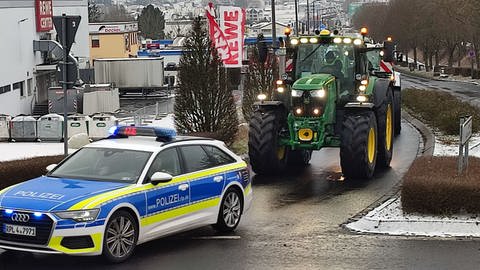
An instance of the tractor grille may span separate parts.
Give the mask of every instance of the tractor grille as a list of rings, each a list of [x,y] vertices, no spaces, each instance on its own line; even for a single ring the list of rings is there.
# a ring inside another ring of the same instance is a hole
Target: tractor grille
[[[53,221],[49,216],[44,214],[40,217],[36,217],[33,213],[29,212],[15,211],[14,213],[22,214],[30,216],[27,222],[16,221],[12,220],[12,214],[7,214],[2,209],[0,216],[0,240],[29,244],[44,245],[48,244],[53,225]],[[22,235],[8,234],[4,232],[5,228],[4,224],[18,225],[21,226],[36,227],[36,236],[26,236]]]
[[[311,97],[309,91],[304,91],[302,97],[293,97],[292,99],[293,111],[295,115],[295,116],[304,117],[320,117],[323,115],[325,107],[326,99],[327,98],[319,98]],[[299,107],[302,111],[302,115],[297,115],[295,112]],[[315,108],[316,109],[320,110],[318,114],[314,114],[314,112]]]

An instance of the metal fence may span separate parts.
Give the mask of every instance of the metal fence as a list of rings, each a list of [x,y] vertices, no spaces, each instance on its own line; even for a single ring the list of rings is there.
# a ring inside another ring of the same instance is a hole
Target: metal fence
[[[159,101],[152,105],[146,106],[140,109],[133,112],[133,121],[136,126],[141,126],[146,125],[154,120],[159,119],[165,116],[174,112],[174,98],[172,97],[167,99]]]

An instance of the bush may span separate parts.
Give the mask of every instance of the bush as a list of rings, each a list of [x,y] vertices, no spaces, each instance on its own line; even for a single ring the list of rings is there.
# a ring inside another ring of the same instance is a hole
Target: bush
[[[462,176],[457,175],[457,157],[421,157],[416,160],[405,175],[401,195],[402,207],[405,212],[410,213],[414,212],[428,214],[452,214],[465,212],[470,213],[480,213],[480,159],[476,158],[470,157],[468,171]]]
[[[28,180],[38,177],[46,173],[46,167],[51,164],[56,164],[60,162],[63,158],[63,156],[47,156],[45,157],[38,157],[20,160],[10,161],[4,162],[0,162],[0,190],[6,187]]]
[[[403,105],[412,110],[414,115],[420,118],[430,125],[436,127],[442,132],[448,135],[459,135],[459,117],[467,115],[473,115],[473,132],[478,132],[480,129],[480,110],[466,102],[461,101],[452,95],[443,92],[430,90],[406,89],[402,91],[402,99]]]

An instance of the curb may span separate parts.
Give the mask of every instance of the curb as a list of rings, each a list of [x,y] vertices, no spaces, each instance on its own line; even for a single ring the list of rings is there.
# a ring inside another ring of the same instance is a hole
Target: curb
[[[402,112],[402,118],[404,119],[419,131],[423,139],[423,149],[419,151],[419,155],[424,156],[433,156],[435,144],[435,137],[432,131],[422,122],[415,118],[409,113],[407,111],[403,109]]]
[[[423,123],[409,114],[406,110],[402,109],[402,118],[408,123],[412,126],[419,131],[420,135],[422,136],[423,142],[420,142],[417,156],[432,156],[434,151],[435,141],[434,135],[428,127]],[[349,228],[347,225],[356,222],[358,222],[369,213],[373,211],[390,200],[396,199],[400,197],[400,192],[402,181],[400,181],[393,186],[393,187],[382,196],[364,209],[352,217],[346,220],[344,223],[340,224],[340,227],[351,233],[360,233],[359,231]]]

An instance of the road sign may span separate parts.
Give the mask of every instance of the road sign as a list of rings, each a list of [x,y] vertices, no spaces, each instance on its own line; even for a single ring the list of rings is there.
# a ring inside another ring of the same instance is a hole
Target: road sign
[[[61,45],[66,47],[67,54],[69,54],[72,45],[75,41],[75,37],[81,20],[81,16],[55,16],[53,18],[54,25],[57,32],[58,41],[62,42],[63,38],[63,34],[66,33],[66,44]],[[63,31],[62,24],[62,17],[66,17],[66,31]]]
[[[469,145],[469,141],[472,135],[472,121],[473,117],[471,116],[467,116],[465,117],[461,117],[460,120],[460,135],[459,150],[458,169],[458,173],[460,174],[467,168],[468,164]]]

